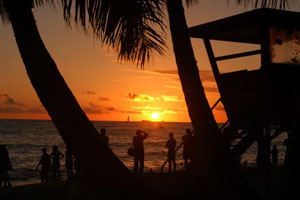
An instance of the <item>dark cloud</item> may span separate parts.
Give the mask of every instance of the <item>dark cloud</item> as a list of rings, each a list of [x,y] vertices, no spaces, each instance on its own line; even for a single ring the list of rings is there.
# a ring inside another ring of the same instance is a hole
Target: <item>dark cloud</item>
[[[111,106],[112,107],[107,107],[107,110],[111,112],[123,113],[130,114],[142,114],[142,112],[141,111],[127,110],[120,110],[115,108]]]
[[[46,113],[46,111],[42,106],[38,107],[25,108],[13,106],[0,106],[0,113],[30,113],[35,114]]]
[[[88,95],[96,95],[96,92],[94,91],[84,91],[83,94]]]
[[[129,99],[135,101],[154,101],[154,97],[152,97],[148,95],[143,94],[139,95],[134,93],[129,93],[127,97]]]
[[[100,97],[98,98],[97,99],[97,100],[102,101],[109,101],[111,100],[107,97]]]
[[[129,93],[128,96],[129,99],[134,99],[138,97],[138,95],[133,93]]]
[[[117,110],[113,107],[108,107],[107,110],[110,111],[115,111]]]
[[[2,102],[7,105],[18,106],[24,107],[27,106],[21,103],[16,101],[9,96],[10,95],[4,94],[0,94],[0,99],[2,99]]]
[[[84,112],[88,114],[105,114],[108,112],[105,112],[105,111],[101,105],[98,105],[93,103],[89,103],[89,105],[84,107],[83,108]]]
[[[24,113],[25,112],[22,108],[12,107],[4,107],[0,106],[0,113]]]

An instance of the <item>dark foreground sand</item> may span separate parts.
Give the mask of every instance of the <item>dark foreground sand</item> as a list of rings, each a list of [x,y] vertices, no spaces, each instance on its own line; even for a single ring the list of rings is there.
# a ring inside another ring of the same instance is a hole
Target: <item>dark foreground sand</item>
[[[163,194],[165,199],[205,199],[209,190],[209,178],[207,172],[203,170],[197,175],[201,178],[195,178],[195,175],[188,172],[166,173],[162,175],[159,173],[145,173],[142,178],[146,184],[155,191],[157,191]],[[57,183],[38,184],[34,184],[2,189],[0,191],[0,200],[33,199],[49,200],[72,199],[97,199],[95,195],[88,196],[80,191],[80,186],[73,184],[71,189],[65,182],[55,182]],[[262,198],[265,199],[265,170],[248,167],[243,169],[243,170],[247,179],[256,189]],[[271,168],[271,182],[270,186],[272,195],[271,199],[278,200],[280,192],[282,188],[282,182],[284,175],[284,168],[281,166]],[[122,197],[122,193],[118,196]],[[148,194],[142,194],[146,196]]]

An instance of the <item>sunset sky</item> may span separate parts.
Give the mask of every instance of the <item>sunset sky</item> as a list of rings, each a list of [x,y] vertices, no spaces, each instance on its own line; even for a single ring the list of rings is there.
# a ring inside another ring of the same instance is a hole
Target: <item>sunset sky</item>
[[[118,62],[116,52],[100,44],[91,34],[85,35],[81,29],[74,27],[70,30],[64,22],[60,8],[55,9],[47,6],[34,10],[35,16],[40,33],[45,44],[70,88],[90,120],[125,121],[129,115],[131,121],[149,120],[185,122],[190,121],[178,76],[169,31],[166,36],[168,48],[163,56],[155,55],[150,63],[141,69],[130,63]],[[0,24],[0,119],[49,119],[36,94],[30,83],[16,45],[10,24]],[[188,26],[192,26],[212,21],[250,10],[251,6],[247,8],[235,5],[234,0],[230,0],[228,5],[226,0],[201,0],[199,4],[185,10]],[[192,41],[202,81],[205,88],[207,97],[211,105],[220,98],[211,72],[209,62],[202,41],[194,38]],[[254,69],[259,67],[259,56],[252,57],[223,62],[220,66],[221,73],[239,69]],[[213,42],[213,46],[216,56],[224,55],[249,50],[256,50],[259,46],[235,44],[220,42]],[[221,122],[226,121],[226,116],[220,105],[214,111],[216,121]],[[297,5],[293,10],[299,10]]]

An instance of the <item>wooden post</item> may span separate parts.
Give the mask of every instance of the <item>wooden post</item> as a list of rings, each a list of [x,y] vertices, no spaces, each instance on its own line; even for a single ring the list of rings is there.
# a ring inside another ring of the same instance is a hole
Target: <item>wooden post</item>
[[[264,40],[262,41],[261,48],[261,63],[264,75],[265,81],[265,92],[264,105],[265,109],[264,120],[265,129],[264,132],[264,137],[265,159],[264,165],[265,177],[265,184],[266,200],[272,199],[271,198],[271,181],[270,160],[270,109],[273,109],[269,106],[272,99],[270,99],[270,93],[271,86],[268,78],[270,70],[271,59],[270,55],[270,28],[268,24],[266,24],[262,27],[261,27],[264,31]]]
[[[218,88],[220,89],[219,80],[219,76],[220,74],[217,64],[213,51],[211,44],[209,39],[205,38],[203,38],[204,43],[209,59],[212,69],[214,76],[215,77]]]
[[[266,196],[266,200],[267,200],[271,199],[271,177],[270,160],[270,127],[266,127],[265,130],[264,134],[265,150],[265,161],[264,165],[265,171],[265,182]]]

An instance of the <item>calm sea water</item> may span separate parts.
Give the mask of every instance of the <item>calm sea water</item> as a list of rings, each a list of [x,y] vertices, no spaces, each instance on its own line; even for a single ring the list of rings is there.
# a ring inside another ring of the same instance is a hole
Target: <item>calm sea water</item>
[[[4,144],[8,149],[13,168],[10,174],[13,185],[20,185],[40,182],[39,171],[34,170],[41,156],[41,149],[46,147],[50,153],[53,145],[58,145],[61,152],[65,153],[65,146],[55,127],[51,121],[41,120],[0,120],[0,144]],[[181,138],[184,134],[186,128],[192,128],[191,123],[159,122],[118,122],[94,121],[93,123],[98,130],[103,127],[107,129],[107,134],[110,139],[110,146],[113,151],[127,167],[131,170],[133,169],[133,158],[127,155],[127,149],[132,146],[132,138],[138,128],[150,134],[144,142],[145,150],[145,171],[153,170],[154,171],[159,171],[161,166],[165,161],[167,156],[167,150],[164,145],[168,139],[168,133],[171,131],[175,133],[175,137],[178,146],[181,142]],[[255,144],[243,155],[242,162],[247,161],[249,165],[254,165],[256,156],[256,146]],[[281,144],[286,137],[286,134],[282,134],[272,142],[278,145],[279,153],[279,163],[283,163],[285,147]],[[183,168],[182,149],[177,152],[177,161],[178,169]],[[61,170],[63,178],[66,177],[66,171],[64,165],[64,159],[61,162]]]

